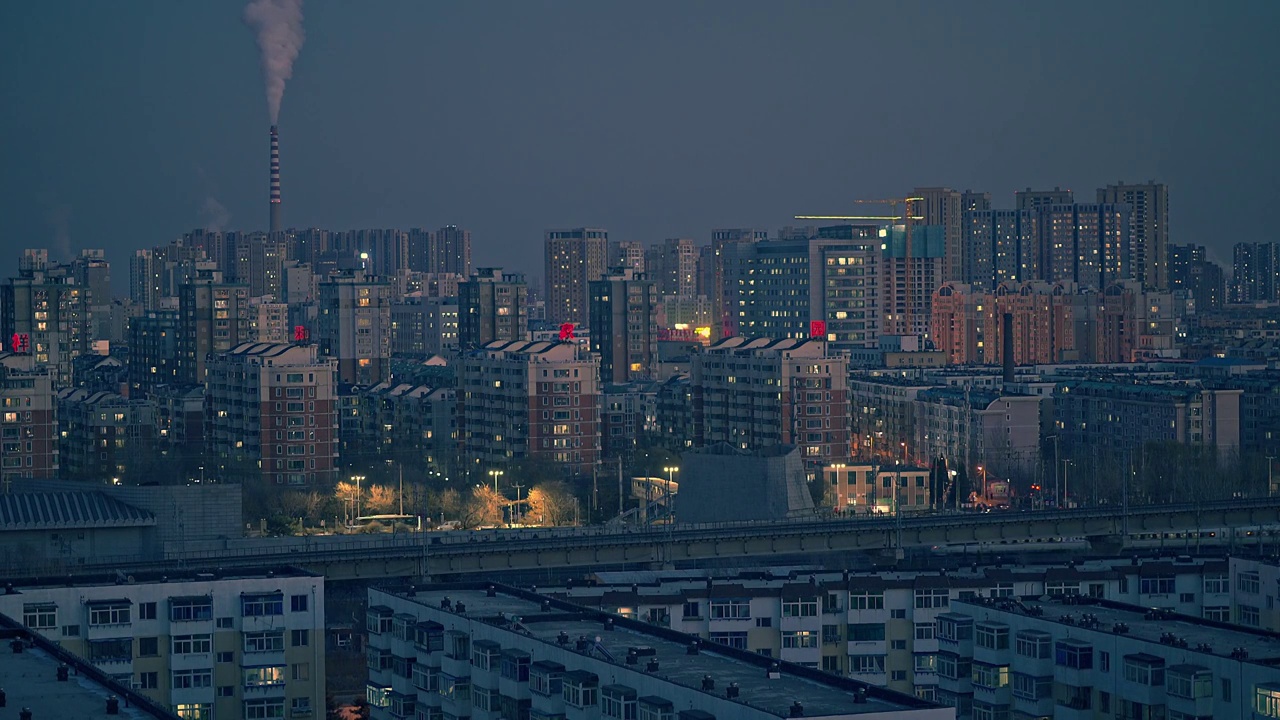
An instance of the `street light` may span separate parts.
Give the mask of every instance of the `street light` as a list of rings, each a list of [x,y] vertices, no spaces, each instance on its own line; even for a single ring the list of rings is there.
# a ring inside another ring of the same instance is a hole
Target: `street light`
[[[674,515],[672,505],[672,497],[671,488],[673,481],[673,474],[679,471],[678,466],[666,466],[664,469],[668,476],[668,480],[666,488],[666,508],[668,515],[668,525],[674,522]]]
[[[361,502],[362,498],[361,483],[366,477],[362,475],[355,475],[354,479],[356,483],[357,491],[354,501],[356,516],[355,520],[357,521],[362,515],[362,506]]]
[[[504,474],[504,470],[489,470],[488,473],[493,479],[494,488],[494,492],[497,493],[498,491],[498,477]]]
[[[839,511],[847,502],[848,491],[847,474],[844,486],[844,498],[840,491],[840,472],[846,468],[845,463],[835,463],[830,466],[834,472],[833,484],[837,487],[834,510]]]
[[[987,502],[987,478],[985,465],[978,465],[977,469],[982,475],[982,493],[983,501]]]

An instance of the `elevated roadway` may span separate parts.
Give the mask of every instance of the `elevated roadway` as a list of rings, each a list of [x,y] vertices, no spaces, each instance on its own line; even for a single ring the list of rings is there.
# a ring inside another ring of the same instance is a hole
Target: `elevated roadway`
[[[1068,510],[977,513],[943,513],[901,517],[870,517],[625,528],[602,527],[504,530],[242,539],[225,541],[224,547],[173,552],[164,560],[150,561],[122,558],[96,560],[82,570],[156,570],[168,568],[238,568],[295,565],[338,579],[390,577],[440,577],[576,567],[639,566],[658,567],[719,559],[767,560],[771,556],[814,556],[833,553],[894,552],[915,548],[973,546],[996,552],[1007,542],[1011,554],[1028,547],[1018,545],[1028,540],[1071,539],[1087,540],[1096,551],[1116,552],[1144,538],[1161,538],[1157,544],[1176,549],[1194,550],[1209,546],[1241,546],[1273,541],[1263,528],[1280,528],[1280,498],[1256,498],[1218,502],[1130,507],[1127,512],[1116,506]]]

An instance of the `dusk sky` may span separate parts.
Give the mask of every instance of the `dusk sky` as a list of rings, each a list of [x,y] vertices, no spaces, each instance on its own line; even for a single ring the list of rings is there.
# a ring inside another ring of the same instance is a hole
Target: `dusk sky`
[[[991,191],[995,207],[1011,207],[1016,189],[1070,187],[1085,202],[1107,182],[1156,180],[1169,184],[1172,242],[1208,244],[1215,259],[1228,262],[1233,242],[1278,240],[1272,213],[1279,179],[1280,2],[757,2],[332,2],[309,0],[304,8],[306,40],[284,95],[280,122],[285,225],[292,227],[436,227],[452,223],[472,229],[475,265],[502,265],[541,277],[544,227],[605,226],[613,239],[649,242],[684,236],[705,244],[713,227],[754,226],[777,230],[794,214],[850,212],[849,199],[903,194],[918,184]],[[48,247],[56,259],[90,246],[107,249],[116,286],[123,289],[132,250],[162,244],[193,228],[266,229],[268,124],[259,54],[238,2],[9,2],[0,5],[0,264],[13,274],[22,247]]]

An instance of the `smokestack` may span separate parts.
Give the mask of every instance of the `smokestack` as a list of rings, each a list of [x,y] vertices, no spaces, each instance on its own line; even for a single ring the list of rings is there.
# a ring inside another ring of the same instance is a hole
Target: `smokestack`
[[[1003,365],[1003,381],[1007,384],[1014,382],[1014,349],[1013,326],[1013,317],[1011,313],[1004,313],[1002,319],[1002,343]]]
[[[276,125],[272,125],[270,129],[270,199],[269,232],[273,234],[281,231],[281,197],[278,129]]]

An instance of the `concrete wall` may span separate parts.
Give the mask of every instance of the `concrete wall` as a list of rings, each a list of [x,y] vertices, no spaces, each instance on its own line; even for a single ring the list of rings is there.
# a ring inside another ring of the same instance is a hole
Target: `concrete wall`
[[[682,523],[728,522],[750,520],[778,520],[802,516],[812,516],[814,509],[799,451],[790,447],[769,449],[753,453],[737,451],[726,444],[700,451],[685,453],[682,458],[680,492],[674,507],[677,520]]]

